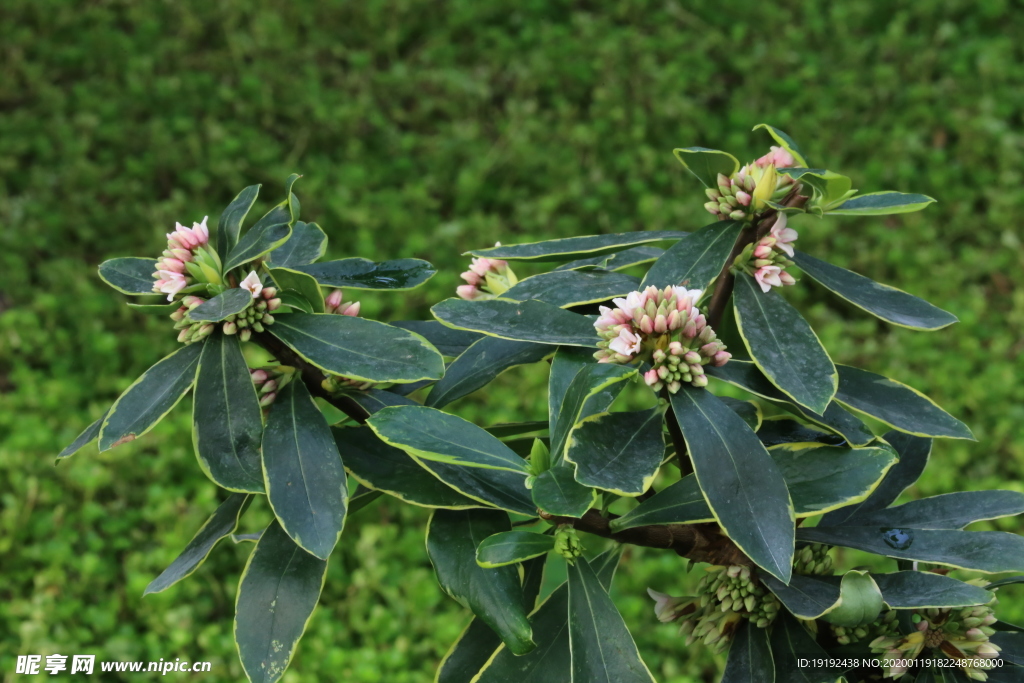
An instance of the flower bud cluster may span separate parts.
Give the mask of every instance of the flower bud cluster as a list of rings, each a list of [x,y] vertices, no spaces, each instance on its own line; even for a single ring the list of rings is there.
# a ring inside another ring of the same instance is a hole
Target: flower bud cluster
[[[358,317],[361,309],[361,302],[353,302],[343,303],[343,294],[341,289],[335,289],[325,298],[325,312],[331,314],[345,315],[353,317]]]
[[[273,286],[259,289],[259,296],[254,295],[254,303],[240,313],[228,316],[223,324],[223,332],[227,335],[238,334],[241,341],[248,341],[253,331],[262,333],[266,327],[274,323],[274,318],[271,312],[279,308],[281,304],[281,299],[277,297],[277,290]]]
[[[215,249],[209,245],[209,231],[206,223],[208,217],[204,217],[202,223],[195,223],[191,229],[176,223],[176,231],[167,234],[168,245],[157,262],[153,276],[155,280],[153,291],[167,294],[167,300],[172,301],[181,291],[195,282],[221,284],[222,280],[222,263]]]
[[[791,245],[798,237],[797,231],[787,226],[787,214],[780,213],[769,233],[755,244],[749,244],[736,258],[733,263],[733,270],[739,270],[753,276],[763,291],[768,292],[772,286],[778,287],[794,285],[797,280],[785,269],[793,265],[793,261],[788,258],[794,256],[794,250]]]
[[[745,220],[764,208],[765,201],[781,201],[791,190],[795,182],[789,175],[776,173],[776,169],[794,167],[795,161],[792,155],[786,150],[772,145],[770,152],[751,163],[742,167],[730,177],[723,174],[717,176],[717,189],[710,188],[705,191],[710,201],[704,205],[707,211],[721,219]]]
[[[472,258],[469,270],[461,273],[461,277],[467,284],[457,287],[457,296],[467,300],[484,300],[496,298],[518,283],[518,279],[505,260],[482,258]]]
[[[861,626],[849,627],[830,625],[832,632],[839,644],[846,645],[870,639],[875,640],[882,638],[899,638],[899,633],[896,610],[886,610],[875,621]]]
[[[986,680],[984,661],[998,656],[1000,648],[988,639],[996,632],[992,626],[997,621],[993,609],[994,600],[990,604],[960,608],[923,608],[914,611],[920,618],[915,632],[905,636],[897,634],[880,636],[870,643],[871,649],[895,664],[885,670],[884,677],[897,678],[906,673],[909,663],[919,655],[924,648],[937,648],[954,659],[964,663],[963,670],[970,679],[982,681]],[[985,586],[987,582],[978,579],[967,582],[974,585]]]
[[[582,555],[584,549],[574,527],[568,524],[562,524],[557,527],[554,536],[554,550],[563,557],[569,565],[574,565],[577,558]]]
[[[191,295],[186,295],[180,302],[181,306],[169,315],[174,324],[174,329],[179,330],[177,341],[188,344],[194,342],[200,341],[214,332],[216,325],[210,322],[192,321],[187,314],[207,300]]]
[[[833,561],[829,554],[830,546],[822,544],[808,544],[796,550],[793,563],[793,572],[802,575],[833,575]]]
[[[277,395],[295,376],[295,369],[289,366],[274,365],[250,370],[251,379],[259,397],[259,405],[263,408],[268,408],[274,401]]]

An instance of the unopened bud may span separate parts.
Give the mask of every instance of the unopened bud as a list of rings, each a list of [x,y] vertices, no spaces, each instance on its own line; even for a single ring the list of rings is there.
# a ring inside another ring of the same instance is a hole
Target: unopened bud
[[[181,330],[177,338],[177,341],[183,343],[188,341],[191,334],[190,328],[186,328]]]
[[[270,393],[265,395],[260,398],[259,403],[260,407],[266,407],[271,405],[274,401],[276,397],[276,393]]]
[[[223,323],[223,333],[226,335],[233,335],[237,334],[238,329],[236,323],[231,321]]]
[[[721,212],[717,201],[712,201],[704,204],[704,208],[710,213],[718,216]]]
[[[707,376],[702,374],[693,378],[692,382],[691,382],[693,386],[700,388],[706,387],[708,385],[708,381]]]
[[[181,307],[172,312],[169,317],[173,321],[178,322],[182,321],[188,309]]]
[[[796,280],[791,274],[784,270],[781,270],[778,275],[780,279],[784,285],[794,285],[796,282]]]
[[[239,333],[239,337],[240,341],[244,342],[248,342],[251,337],[251,330],[247,329],[242,329]]]
[[[254,384],[259,385],[267,381],[269,377],[268,373],[264,370],[260,369],[250,370],[251,378]]]
[[[325,299],[325,306],[329,312],[334,310],[341,304],[343,296],[342,290],[336,289]]]
[[[707,197],[711,200],[717,204],[717,200],[720,198],[721,194],[715,189],[711,188],[707,188],[705,191]]]
[[[266,300],[274,299],[278,290],[274,287],[264,287],[261,292],[262,297]]]
[[[688,364],[700,364],[702,360],[701,355],[697,352],[691,350],[685,353],[682,360]]]
[[[742,210],[736,209],[738,210],[733,211],[729,214],[729,218],[736,220],[742,220],[746,217],[746,213]]]
[[[282,300],[279,298],[272,298],[267,301],[267,310],[272,311],[276,310],[282,305]]]
[[[274,317],[270,313],[265,313],[262,317],[261,322],[265,325],[269,325],[274,323],[275,321]]]

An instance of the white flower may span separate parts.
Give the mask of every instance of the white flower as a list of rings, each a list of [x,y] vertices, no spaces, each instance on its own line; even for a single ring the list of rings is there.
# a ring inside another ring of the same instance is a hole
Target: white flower
[[[623,327],[616,338],[609,343],[609,349],[610,349],[624,356],[630,356],[640,351],[642,340],[639,336],[634,334],[628,327]]]
[[[239,285],[240,288],[248,290],[254,299],[259,296],[263,288],[263,286],[255,270],[253,270],[243,279]]]

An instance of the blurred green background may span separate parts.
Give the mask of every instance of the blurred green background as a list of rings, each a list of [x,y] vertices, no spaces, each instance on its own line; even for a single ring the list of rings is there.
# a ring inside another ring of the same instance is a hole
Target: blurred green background
[[[1024,12],[1002,0],[684,3],[541,0],[316,2],[4,0],[0,14],[0,680],[13,680],[15,654],[94,653],[101,659],[148,660],[179,657],[213,662],[212,682],[242,679],[231,636],[234,590],[250,545],[222,545],[190,580],[143,601],[142,589],[175,556],[223,496],[201,473],[192,454],[188,399],[148,437],[105,454],[90,446],[56,468],[53,457],[142,371],[177,345],[167,323],[131,312],[95,275],[98,262],[119,255],[156,255],[174,224],[215,217],[240,188],[259,181],[274,202],[288,173],[299,172],[304,219],[318,221],[331,237],[329,256],[423,257],[439,266],[439,275],[415,293],[363,297],[367,313],[385,320],[427,316],[428,305],[452,294],[469,247],[599,232],[697,228],[708,222],[699,185],[672,157],[671,148],[696,144],[726,149],[747,160],[764,153],[770,140],[750,127],[767,121],[796,137],[813,163],[851,175],[863,191],[888,189],[927,193],[940,201],[923,213],[885,218],[796,219],[803,249],[930,300],[958,314],[962,324],[931,334],[892,328],[836,300],[808,281],[785,291],[812,321],[834,358],[911,382],[973,428],[979,442],[937,442],[930,468],[908,497],[990,487],[1022,489],[1024,401],[1024,256],[1019,216],[1024,212]],[[424,511],[378,503],[352,519],[330,566],[327,588],[285,681],[425,682],[469,617],[437,588],[423,548]],[[709,680],[720,664],[655,621],[645,586],[677,593],[685,581],[680,558],[634,549],[620,571],[615,595],[652,670],[667,683]],[[543,370],[516,370],[453,408],[480,422],[542,418]],[[1024,595],[1005,592],[1006,615],[1024,619]],[[992,527],[1021,530],[1012,519]]]

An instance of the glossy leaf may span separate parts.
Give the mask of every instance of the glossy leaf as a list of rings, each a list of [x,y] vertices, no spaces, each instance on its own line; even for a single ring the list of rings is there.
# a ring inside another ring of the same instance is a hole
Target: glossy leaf
[[[100,432],[101,426],[109,413],[109,409],[95,421],[87,427],[76,437],[74,441],[62,450],[57,456],[59,459],[68,457],[74,454],[83,447],[97,438]]]
[[[273,683],[281,679],[316,606],[326,577],[327,561],[310,554],[295,543],[274,520],[263,533],[249,558],[242,575],[236,596],[236,610],[234,634],[243,668],[252,683]]]
[[[281,293],[291,292],[299,295],[310,304],[310,310],[314,313],[324,313],[326,309],[324,297],[320,287],[314,278],[293,268],[275,267],[270,269],[270,274]]]
[[[290,268],[312,264],[324,255],[327,245],[327,236],[321,228],[315,223],[296,221],[287,241],[268,255],[268,262],[274,267],[285,267]]]
[[[671,231],[651,231],[649,232],[632,232],[563,238],[516,245],[505,245],[466,252],[475,256],[508,260],[523,260],[545,262],[557,262],[571,260],[582,257],[591,257],[624,250],[638,245],[683,239],[690,233]]]
[[[920,194],[909,194],[889,191],[871,193],[855,196],[828,212],[835,215],[856,215],[860,216],[873,215],[887,215],[914,212],[924,209],[931,203],[935,202],[933,198]]]
[[[687,524],[710,522],[715,520],[695,476],[691,474],[686,476],[644,501],[621,517],[611,520],[610,527],[614,532],[648,525]]]
[[[885,603],[892,609],[936,608],[957,607],[987,604],[992,598],[992,594],[985,588],[969,584],[947,576],[923,571],[902,571],[893,573],[872,575],[881,592]]]
[[[380,497],[384,495],[385,492],[368,489],[360,484],[355,491],[350,497],[348,503],[347,517],[350,517],[369,505]]]
[[[836,400],[848,407],[870,415],[896,429],[918,436],[942,437],[974,440],[973,434],[965,424],[951,416],[925,395],[910,387],[896,381],[855,367],[840,365],[838,369],[839,381]]]
[[[204,561],[217,543],[234,532],[241,516],[251,502],[252,495],[241,493],[232,493],[207,520],[175,560],[145,588],[143,595],[161,592],[193,573]]]
[[[479,468],[447,464],[410,455],[427,472],[466,497],[488,506],[531,517],[537,517],[536,506],[533,502],[530,491],[525,487],[526,472]]]
[[[778,145],[789,152],[799,166],[805,167],[809,166],[808,162],[794,140],[784,132],[767,124],[762,123],[755,126],[752,131],[763,129],[768,132]]]
[[[263,437],[263,466],[267,497],[281,526],[297,544],[317,557],[327,559],[340,537],[344,525],[348,494],[346,477],[342,461],[329,426],[302,382],[295,380],[287,384],[278,394],[268,416]]]
[[[757,433],[759,438],[766,447],[789,443],[820,443],[826,445],[838,445],[844,443],[844,439],[836,434],[817,429],[783,416],[776,416],[763,419]]]
[[[567,465],[556,465],[536,477],[532,489],[532,498],[538,508],[552,515],[579,518],[597,503],[597,491],[579,483],[574,479],[572,467]]]
[[[399,291],[416,288],[428,280],[436,273],[436,269],[428,262],[420,259],[407,258],[380,262],[375,262],[362,258],[356,257],[307,265],[295,266],[294,269],[312,276],[323,286],[362,289]]]
[[[759,404],[755,401],[747,401],[725,396],[718,397],[744,421],[751,430],[757,432],[761,425],[762,419],[762,415]]]
[[[581,367],[573,377],[556,408],[553,404],[549,405],[549,413],[555,417],[551,425],[551,454],[553,462],[560,462],[568,445],[571,431],[584,417],[606,411],[625,385],[625,381],[637,376],[638,368],[613,364],[600,364],[592,362]],[[553,382],[561,382],[564,378],[561,369],[556,378],[554,366],[548,386]],[[554,401],[555,392],[561,388],[556,386],[549,396],[549,401]]]
[[[564,270],[600,268],[605,270],[618,271],[654,261],[664,253],[663,249],[651,246],[638,246],[621,251],[588,258],[579,259],[562,264],[554,269],[558,271]]]
[[[460,511],[450,510],[436,510],[429,520],[426,540],[427,552],[441,587],[449,596],[471,611],[494,630],[513,653],[524,654],[535,648],[517,569],[513,566],[484,569],[476,564],[475,555],[477,546],[489,536],[510,530],[510,523],[506,512],[483,510]]]
[[[588,271],[564,270],[544,273],[524,279],[501,295],[503,298],[517,301],[538,300],[564,308],[579,305],[606,301],[615,297],[623,297],[640,287],[639,279],[629,275],[602,270]]]
[[[770,639],[772,655],[776,670],[776,683],[835,683],[843,670],[832,668],[823,668],[815,665],[815,661],[823,663],[831,659],[828,655],[795,617],[782,610],[772,627]],[[804,667],[800,665],[800,660],[809,660]]]
[[[253,302],[252,294],[247,290],[240,288],[231,288],[204,302],[188,313],[190,319],[196,322],[219,322],[231,315],[237,314],[248,308]]]
[[[1024,493],[1005,490],[956,492],[912,501],[899,506],[863,514],[857,517],[857,524],[863,526],[875,525],[924,529],[962,529],[973,522],[1017,515],[1024,512]]]
[[[306,360],[327,372],[363,381],[407,383],[427,379],[439,379],[443,373],[443,358],[426,340],[414,333],[364,318],[332,314],[314,315],[296,312],[277,318],[270,331]]]
[[[264,484],[261,463],[262,417],[257,394],[237,337],[214,333],[204,344],[196,379],[197,390],[193,401],[193,441],[200,466],[212,481],[229,490],[256,493],[264,493]]]
[[[671,247],[655,262],[644,278],[639,290],[651,286],[662,288],[669,285],[705,290],[720,273],[745,223],[734,221],[722,221],[703,227]]]
[[[775,666],[772,657],[768,629],[758,628],[748,620],[743,620],[733,637],[733,641],[730,647],[725,670],[720,683],[775,683]]]
[[[895,528],[874,526],[839,526],[797,529],[797,540],[843,546],[899,559],[914,560],[989,573],[1024,570],[1024,537],[1004,532],[975,532],[956,530],[928,530]]]
[[[247,231],[230,251],[224,261],[224,273],[241,266],[265,255],[283,244],[289,239],[292,230],[287,213],[279,207],[274,209]]]
[[[925,330],[940,329],[959,321],[955,316],[917,297],[890,286],[878,283],[858,274],[815,258],[799,251],[795,251],[794,261],[805,273],[826,288],[858,307],[882,319],[899,326]]]
[[[474,343],[485,336],[478,333],[450,328],[434,320],[411,320],[391,322],[391,325],[416,333],[423,337],[445,356],[455,357],[460,355]]]
[[[780,172],[800,181],[813,191],[813,196],[806,206],[819,215],[830,210],[853,194],[851,178],[825,169],[801,168],[791,168],[789,169],[780,169]]]
[[[1019,576],[1014,576],[990,582],[985,588],[987,590],[994,590],[994,589],[1002,586],[1018,584],[1024,584],[1024,574]]]
[[[877,619],[884,606],[882,594],[872,577],[867,571],[852,570],[845,573],[841,578],[839,604],[823,617],[827,622],[840,626],[853,627],[871,623]]]
[[[522,562],[545,554],[554,548],[554,535],[514,530],[498,533],[483,540],[477,548],[476,553],[476,561],[482,568],[493,568]]]
[[[484,428],[487,432],[499,438],[504,438],[548,430],[548,422],[544,421],[531,421],[519,423],[501,423]]]
[[[181,347],[151,367],[123,392],[107,413],[99,433],[99,451],[105,451],[142,436],[160,421],[174,407],[193,385],[203,344],[195,343]]]
[[[538,362],[552,353],[553,349],[550,345],[507,340],[490,337],[482,337],[466,350],[448,366],[443,377],[434,386],[424,402],[428,406],[440,408],[487,385],[503,372],[517,366]]]
[[[243,222],[257,198],[261,185],[252,185],[243,189],[222,212],[218,221],[217,232],[217,251],[223,257],[237,244]]]
[[[680,162],[707,188],[717,188],[718,184],[717,179],[718,173],[730,177],[740,169],[740,162],[730,154],[717,150],[701,147],[674,148],[673,153]]]
[[[350,394],[351,398],[367,411],[367,413],[372,414],[385,407],[401,405],[420,405],[419,403],[402,395],[390,391],[371,388],[365,391],[357,392]]]
[[[836,369],[815,333],[799,313],[776,291],[762,292],[753,277],[741,274],[736,279],[734,297],[736,317],[740,333],[756,365],[777,388],[799,404],[817,413],[825,412],[836,390],[838,379]]]
[[[283,290],[278,293],[278,298],[282,299],[282,305],[298,311],[311,314],[315,312],[312,303],[300,294],[296,292],[287,290]]]
[[[840,589],[837,583],[821,577],[794,574],[787,586],[773,576],[762,576],[761,579],[766,587],[776,595],[789,612],[803,619],[814,619],[824,616],[838,607],[840,600]]]
[[[697,479],[716,518],[739,548],[758,565],[784,582],[789,582],[794,548],[794,519],[793,506],[784,478],[765,448],[740,417],[708,391],[685,386],[671,398],[672,408],[683,434]]]
[[[153,315],[168,316],[182,306],[178,301],[166,304],[138,304],[131,302],[127,302],[127,306],[133,310],[144,314]]]
[[[554,305],[535,300],[520,302],[502,299],[474,301],[451,298],[437,304],[430,309],[433,315],[444,324],[454,328],[475,331],[493,337],[546,344],[589,347],[595,348],[599,340],[592,321],[585,316],[562,309]]]
[[[419,506],[458,509],[482,507],[480,502],[464,496],[428,473],[404,451],[384,443],[366,426],[331,429],[346,469],[362,484],[373,489],[382,491],[407,503]]]
[[[665,444],[662,429],[664,411],[657,407],[644,411],[603,413],[584,418],[571,433],[564,455],[565,460],[575,465],[575,480],[586,486],[594,487],[624,496],[638,496],[650,488],[664,458]]]
[[[98,269],[99,276],[107,284],[121,293],[134,296],[155,294],[154,289],[155,280],[153,276],[156,270],[157,259],[132,257],[112,259],[102,262]]]

